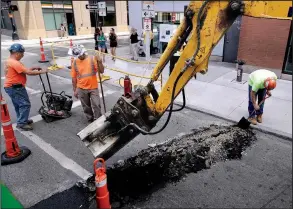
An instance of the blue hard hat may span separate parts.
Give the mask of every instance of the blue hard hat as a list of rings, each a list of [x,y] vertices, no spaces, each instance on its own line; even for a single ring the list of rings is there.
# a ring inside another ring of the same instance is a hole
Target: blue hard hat
[[[21,53],[25,52],[25,48],[20,44],[18,43],[14,43],[16,44],[12,44],[9,48],[8,50],[11,52],[21,52]]]

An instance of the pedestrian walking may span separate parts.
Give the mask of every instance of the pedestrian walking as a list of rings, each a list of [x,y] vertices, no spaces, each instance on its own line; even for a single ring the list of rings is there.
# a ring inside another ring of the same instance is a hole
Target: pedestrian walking
[[[109,38],[110,42],[111,54],[113,55],[112,60],[115,61],[115,57],[113,56],[116,56],[117,38],[117,36],[115,32],[114,28],[111,28]]]
[[[66,31],[66,27],[62,24],[61,23],[60,30],[61,40],[65,35]]]
[[[83,45],[74,45],[71,51],[70,49],[68,53],[76,58],[73,63],[73,66],[71,70],[72,81],[74,96],[80,99],[83,109],[87,119],[90,123],[97,119],[102,115],[101,110],[100,100],[98,88],[98,82],[96,74],[97,72],[104,73],[104,67],[100,58],[98,55],[92,56],[88,56],[85,49]]]
[[[137,53],[138,49],[138,35],[135,28],[131,28],[131,33],[130,40],[131,44],[132,58],[130,59],[138,61],[138,57]]]
[[[106,38],[103,32],[100,31],[100,35],[98,37],[98,45],[99,51],[100,51],[104,53],[105,53],[106,45]],[[105,54],[103,54],[103,62],[105,62]]]
[[[108,53],[107,46],[106,44],[105,47],[105,53]],[[100,33],[103,33],[103,30],[101,26],[100,27]]]
[[[264,102],[260,105],[259,105],[265,97],[266,95],[271,96],[271,90],[275,89],[277,77],[275,73],[268,70],[263,69],[259,69],[251,73],[249,76],[248,86],[249,90],[249,98],[248,111],[250,116],[249,116],[248,120],[254,125],[258,123],[262,123],[262,117],[264,109]]]
[[[70,23],[69,26],[68,31],[69,35],[74,35],[74,27],[73,23]]]
[[[19,61],[23,58],[25,50],[21,44],[16,43],[11,45],[9,49],[10,53],[10,56],[5,63],[4,68],[5,80],[4,84],[4,88],[5,92],[9,95],[14,106],[17,118],[17,127],[25,131],[32,130],[34,128],[30,125],[34,122],[29,119],[28,120],[29,116],[31,105],[28,94],[25,87],[27,79],[25,75],[37,75],[45,73],[49,70],[39,67],[35,67],[27,68]]]
[[[95,50],[99,51],[97,50],[99,50],[98,43],[98,38],[100,35],[100,29],[99,28],[95,28],[94,38],[95,42]]]

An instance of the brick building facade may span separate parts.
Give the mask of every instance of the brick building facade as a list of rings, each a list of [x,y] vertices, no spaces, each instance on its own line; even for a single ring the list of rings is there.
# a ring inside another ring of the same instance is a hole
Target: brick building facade
[[[242,19],[242,24],[240,32],[239,44],[238,53],[238,59],[242,59],[246,61],[246,64],[250,65],[257,66],[274,69],[283,70],[284,62],[287,62],[286,56],[286,50],[289,44],[288,38],[290,34],[290,28],[292,21],[288,20],[269,19],[248,17],[244,16]]]

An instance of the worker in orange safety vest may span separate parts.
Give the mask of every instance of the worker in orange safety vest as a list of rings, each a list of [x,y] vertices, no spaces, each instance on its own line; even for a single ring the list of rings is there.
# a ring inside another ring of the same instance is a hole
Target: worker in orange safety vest
[[[88,56],[85,49],[83,45],[74,45],[72,49],[69,50],[68,54],[74,57],[75,59],[73,63],[71,71],[72,81],[74,96],[80,99],[83,109],[88,121],[90,123],[97,119],[101,116],[101,107],[99,94],[98,87],[98,81],[96,73],[99,71],[100,73],[104,73],[104,67],[101,59],[98,55],[94,56]]]

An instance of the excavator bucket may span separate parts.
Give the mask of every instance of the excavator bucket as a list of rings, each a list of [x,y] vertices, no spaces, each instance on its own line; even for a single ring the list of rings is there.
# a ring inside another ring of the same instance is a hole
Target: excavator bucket
[[[121,127],[116,127],[116,124],[111,122],[107,121],[107,117],[112,113],[109,111],[104,115],[99,118],[80,131],[77,135],[82,141],[86,147],[90,150],[95,158],[99,157],[105,160],[109,158],[117,152],[135,137],[138,135],[138,132],[134,132],[133,129],[129,130],[126,126],[121,132]]]
[[[106,151],[111,148],[114,143],[116,139],[115,137],[110,137],[102,136],[110,124],[106,120],[106,116],[104,115],[99,118],[90,124],[82,130],[77,134],[87,148],[91,151],[95,158],[103,155],[105,151]],[[102,138],[106,137],[106,139],[105,140]]]

